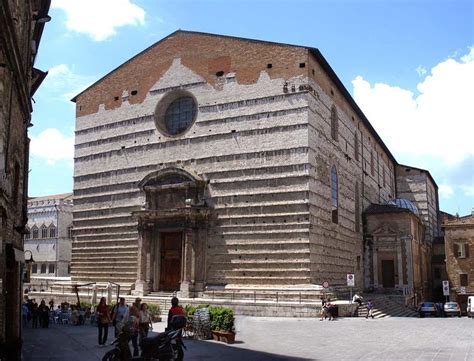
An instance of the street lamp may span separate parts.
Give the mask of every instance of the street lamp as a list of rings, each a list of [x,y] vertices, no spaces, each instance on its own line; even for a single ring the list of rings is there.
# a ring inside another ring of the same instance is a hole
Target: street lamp
[[[25,259],[26,269],[23,275],[23,283],[30,283],[31,268],[33,263],[35,262],[33,258],[33,255],[31,251],[30,250],[26,250],[24,251]],[[31,254],[29,258],[26,257],[27,255],[27,253]]]

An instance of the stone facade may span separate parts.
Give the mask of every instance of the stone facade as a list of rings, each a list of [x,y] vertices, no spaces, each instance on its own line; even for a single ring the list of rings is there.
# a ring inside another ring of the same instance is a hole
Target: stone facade
[[[181,291],[183,295],[198,294],[213,288],[272,287],[314,287],[326,281],[335,286],[346,284],[346,273],[355,273],[358,287],[363,286],[363,211],[371,204],[383,203],[396,196],[396,161],[321,54],[318,49],[178,30],[131,59],[75,97],[77,122],[76,131],[74,184],[74,236],[71,274],[75,281],[119,282],[141,293],[166,289]],[[164,120],[171,104],[185,96],[197,105],[193,124],[178,134],[168,134]],[[176,272],[178,279],[167,277]]]
[[[0,349],[8,360],[20,360],[21,339],[20,314],[22,298],[22,273],[24,268],[23,233],[27,218],[26,206],[27,200],[28,168],[28,156],[29,142],[26,129],[30,126],[32,107],[31,98],[46,74],[33,67],[44,24],[38,20],[48,14],[50,1],[21,1],[5,0],[0,3],[0,214],[1,218],[0,225]]]
[[[443,228],[445,233],[446,261],[446,268],[451,291],[450,295],[450,299],[460,303],[462,310],[465,310],[468,295],[474,295],[474,257],[472,254],[474,251],[474,214],[452,219],[446,219],[443,224]]]
[[[29,251],[35,262],[32,266],[31,273],[31,278],[40,277],[65,277],[69,276],[69,269],[71,257],[72,239],[71,240],[72,217],[72,193],[61,194],[48,196],[29,198],[28,203],[28,222],[25,230],[24,249]]]

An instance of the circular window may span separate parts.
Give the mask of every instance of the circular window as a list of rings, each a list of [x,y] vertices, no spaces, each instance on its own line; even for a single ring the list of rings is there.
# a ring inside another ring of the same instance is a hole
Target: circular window
[[[181,134],[189,128],[195,120],[197,112],[197,107],[195,99],[190,93],[180,90],[171,93],[165,96],[159,103],[155,112],[156,120],[156,124],[159,130],[167,135],[173,136]]]

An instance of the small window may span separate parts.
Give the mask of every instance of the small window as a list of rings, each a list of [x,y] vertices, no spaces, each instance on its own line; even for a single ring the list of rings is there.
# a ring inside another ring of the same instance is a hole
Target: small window
[[[55,265],[53,264],[49,264],[49,270],[48,270],[50,274],[54,274],[55,270]]]
[[[41,228],[41,238],[47,238],[48,236],[48,230],[46,226],[44,224]]]
[[[337,224],[338,222],[338,182],[337,171],[335,166],[332,166],[331,171],[331,192],[332,210],[331,214],[332,218],[332,222]]]
[[[371,151],[370,158],[370,163],[371,175],[374,176],[375,174],[375,167],[374,156],[373,151]]]
[[[46,264],[41,264],[41,272],[42,274],[46,273]]]
[[[29,228],[25,228],[25,230],[24,239],[27,240],[31,238],[31,234]]]
[[[32,229],[32,239],[38,239],[39,237],[39,231],[37,227],[35,225]]]
[[[356,261],[356,269],[359,270],[360,270],[361,260],[361,256],[357,256]]]
[[[453,245],[453,252],[455,257],[458,258],[469,258],[469,249],[468,244],[467,244],[463,242],[455,242]]]
[[[32,267],[31,273],[32,271],[32,273],[36,273],[38,272],[38,268],[37,264],[33,264]]]
[[[335,106],[332,106],[331,111],[331,135],[333,139],[337,141],[338,139],[338,118],[337,111]]]
[[[51,238],[55,238],[57,233],[56,231],[57,231],[56,227],[54,225],[50,225],[49,230],[49,237]]]
[[[466,274],[462,274],[458,275],[460,276],[460,286],[468,286],[468,275]]]

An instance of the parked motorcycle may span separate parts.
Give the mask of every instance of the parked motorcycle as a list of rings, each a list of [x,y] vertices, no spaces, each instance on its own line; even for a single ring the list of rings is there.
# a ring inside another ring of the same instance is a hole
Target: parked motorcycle
[[[141,340],[140,344],[141,352],[140,356],[132,357],[129,345],[130,337],[132,333],[130,324],[126,324],[116,339],[113,343],[115,347],[103,356],[102,361],[150,361],[154,360],[165,361],[182,361],[184,357],[184,351],[185,347],[182,338],[183,327],[173,329],[154,336],[147,337]]]

